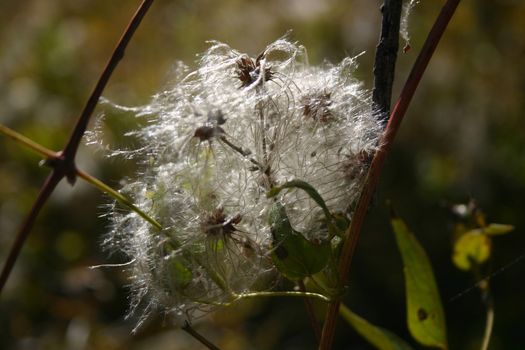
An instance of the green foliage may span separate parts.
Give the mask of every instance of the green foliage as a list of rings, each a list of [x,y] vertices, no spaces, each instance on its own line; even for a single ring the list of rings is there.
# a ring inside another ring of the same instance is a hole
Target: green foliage
[[[321,196],[313,186],[304,181],[297,179],[292,180],[280,186],[274,187],[268,192],[267,197],[270,198],[274,197],[278,194],[284,189],[291,188],[298,188],[303,190],[322,208],[324,213],[327,218],[330,218],[331,216],[330,212],[325,202]]]
[[[496,235],[500,235],[508,233],[514,230],[514,226],[506,224],[500,224],[492,223],[483,228],[483,233],[486,235],[492,235],[490,236]]]
[[[478,266],[483,264],[490,258],[492,250],[492,236],[496,236],[503,235],[510,232],[515,228],[511,225],[494,223],[486,224],[485,214],[479,209],[473,200],[467,205],[457,205],[452,207],[453,212],[458,216],[460,220],[455,226],[454,231],[455,241],[453,247],[453,254],[452,258],[453,262],[458,269],[466,271],[477,271]]]
[[[293,229],[287,216],[285,209],[280,203],[276,203],[273,207],[270,216],[270,221],[273,239],[273,248],[272,259],[276,267],[283,275],[292,280],[299,280],[317,273],[323,269],[328,262],[330,255],[330,241],[318,243],[311,242],[304,237],[301,233]]]
[[[448,349],[445,316],[431,264],[426,253],[413,234],[409,230],[405,223],[392,212],[391,225],[395,234],[398,247],[402,257],[404,268],[407,308],[407,318],[408,328],[414,339],[423,345],[444,349]],[[391,332],[371,324],[351,311],[343,305],[340,312],[343,317],[357,332],[378,349],[383,350],[412,349],[406,342]]]
[[[270,198],[274,197],[280,193],[283,189],[296,188],[300,189],[306,192],[319,206],[322,209],[325,216],[326,222],[332,236],[337,234],[341,236],[342,232],[336,228],[342,220],[337,221],[338,224],[334,227],[332,215],[329,210],[324,200],[315,188],[306,182],[298,179],[295,179],[273,188],[267,193],[267,197]]]
[[[454,251],[452,259],[454,263],[459,269],[467,271],[471,269],[475,265],[483,264],[490,257],[491,251],[491,239],[480,230],[476,229],[467,232],[457,239],[454,245]]]
[[[172,259],[168,262],[168,266],[170,273],[166,275],[171,276],[170,282],[175,289],[180,290],[184,289],[191,283],[193,276],[192,272],[180,261],[177,259]]]
[[[525,173],[523,125],[524,91],[520,86],[525,70],[519,48],[525,33],[524,18],[525,1],[461,2],[460,17],[451,23],[450,31],[440,45],[424,79],[425,89],[419,94],[403,127],[403,136],[397,140],[383,176],[383,187],[378,192],[378,204],[387,196],[400,200],[408,217],[417,217],[425,225],[425,237],[443,235],[445,227],[428,208],[446,198],[457,198],[469,193],[478,196],[490,212],[520,227],[525,226],[524,205]],[[16,269],[0,305],[1,348],[20,348],[29,341],[36,348],[70,349],[85,345],[65,334],[73,329],[88,333],[87,347],[97,349],[137,347],[137,342],[151,349],[194,348],[184,340],[185,335],[162,327],[165,321],[161,316],[137,338],[122,330],[122,315],[127,307],[126,293],[122,288],[122,271],[117,268],[88,270],[86,266],[107,263],[107,256],[97,247],[107,229],[107,222],[100,218],[100,204],[109,202],[96,191],[75,188],[75,198],[64,198],[65,190],[47,204]],[[293,38],[306,44],[313,62],[327,59],[335,63],[348,52],[365,51],[358,73],[366,79],[371,76],[373,54],[377,36],[368,19],[377,19],[377,2],[333,1],[317,6],[292,6],[296,2],[227,1],[217,3],[198,1],[176,3],[168,1],[156,3],[104,95],[122,105],[138,105],[146,102],[159,83],[170,79],[164,75],[177,59],[191,60],[206,47],[205,40],[218,39],[255,54],[263,45],[293,27]],[[2,82],[2,122],[53,150],[62,145],[70,132],[70,128],[117,38],[136,6],[135,2],[117,3],[102,1],[45,1],[24,3],[12,1],[0,1],[1,28],[5,40],[0,41]],[[2,244],[2,259],[6,256],[18,224],[27,213],[48,170],[37,166],[35,156],[0,136],[0,200]],[[358,249],[365,251],[353,269],[352,294],[378,298],[388,309],[398,303],[396,284],[380,276],[394,275],[396,266],[383,260],[389,253],[390,245],[381,243],[385,233],[380,206],[372,206]],[[297,340],[297,330],[285,315],[301,312],[297,303],[288,302],[277,312],[267,313],[263,323],[257,316],[258,327],[223,331],[215,325],[216,339],[248,349],[254,338],[261,339],[267,349],[305,348],[312,343],[308,336],[290,346],[292,336]],[[524,269],[522,262],[498,277],[500,295],[496,350],[512,348],[522,340],[522,313],[515,311],[523,297],[524,288],[514,278]],[[413,50],[398,57],[399,72],[408,71],[441,2],[422,2],[409,22]],[[89,159],[90,170],[112,185],[129,172],[131,162],[105,161],[89,147],[83,159]],[[87,244],[76,264],[66,264],[61,252],[48,248],[66,230],[80,230]],[[495,259],[496,268],[523,253],[523,234],[501,238],[501,260]],[[450,339],[462,350],[474,341],[462,326],[469,318],[465,315],[449,320]],[[108,115],[102,126],[117,138],[130,119]],[[227,309],[219,323],[251,322],[249,312]],[[72,45],[71,49],[58,51],[48,44],[39,44],[43,31],[57,37],[51,43]],[[449,239],[440,236],[439,242],[426,248],[430,254],[444,251]],[[68,67],[49,59],[53,51],[68,56],[61,59]],[[437,276],[449,273],[447,264],[441,264],[433,268]],[[390,292],[371,291],[379,279]],[[385,312],[382,319],[390,323],[401,315]],[[483,320],[479,317],[468,321],[470,327],[477,327]],[[114,254],[112,263],[123,262]]]
[[[409,230],[405,223],[399,218],[393,215],[391,219],[391,224],[395,234],[399,250],[402,256],[404,267],[407,307],[407,315],[408,327],[413,337],[420,343],[427,346],[437,347],[441,349],[448,349],[445,320],[445,317],[438,290],[431,265],[426,253],[415,237]]]
[[[445,316],[431,265],[425,251],[403,221],[392,210],[391,219],[391,224],[395,234],[398,247],[403,259],[405,278],[408,327],[413,337],[421,344],[442,349],[448,349],[445,320]],[[477,279],[481,278],[479,266],[490,258],[491,250],[491,235],[503,235],[513,230],[513,226],[504,224],[486,224],[485,216],[472,200],[468,205],[460,204],[451,207],[452,211],[460,220],[455,226],[455,234],[457,238],[454,244],[453,262],[460,269],[473,272]],[[411,349],[408,345],[400,338],[388,331],[373,325],[355,314],[343,304],[340,311],[341,316],[362,336],[378,349]],[[487,313],[485,329],[482,341],[482,349],[487,350],[491,338],[494,320],[494,309],[488,280],[481,280],[478,284]]]
[[[411,350],[412,348],[402,339],[393,333],[380,327],[375,326],[353,312],[347,307],[345,305],[341,305],[340,310],[341,315],[358,333],[377,349],[382,350]]]

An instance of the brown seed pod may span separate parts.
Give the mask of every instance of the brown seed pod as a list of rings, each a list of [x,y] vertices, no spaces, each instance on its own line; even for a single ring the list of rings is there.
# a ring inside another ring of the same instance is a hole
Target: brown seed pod
[[[198,127],[195,131],[193,137],[199,138],[200,141],[211,141],[212,138],[222,135],[226,132],[220,127],[216,126],[217,127],[208,126],[204,126]]]
[[[319,93],[308,95],[303,96],[300,101],[302,106],[303,116],[308,119],[312,119],[316,121],[323,122],[328,122],[334,118],[329,108],[332,104],[330,92],[322,92],[324,93]]]
[[[241,222],[242,218],[240,214],[236,214],[236,215],[232,217],[228,217],[225,213],[223,207],[218,207],[211,212],[204,220],[201,225],[202,229],[207,235],[211,237],[222,238],[229,238],[238,229],[234,226]]]
[[[271,71],[271,67],[264,67],[264,73],[262,79],[260,79],[261,69],[261,61],[264,57],[264,53],[261,53],[256,59],[255,61],[247,55],[242,55],[236,60],[237,70],[236,68],[237,77],[241,82],[241,88],[250,86],[258,80],[263,81],[270,81],[273,77],[273,72]]]

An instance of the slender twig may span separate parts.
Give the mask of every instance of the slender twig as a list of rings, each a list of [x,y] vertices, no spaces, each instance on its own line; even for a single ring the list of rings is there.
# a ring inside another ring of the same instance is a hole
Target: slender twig
[[[493,329],[494,321],[494,304],[493,299],[490,293],[490,291],[487,286],[487,290],[483,292],[483,297],[486,308],[486,321],[483,339],[482,342],[481,350],[488,350],[489,345]]]
[[[330,302],[331,300],[330,298],[318,293],[311,292],[291,291],[276,291],[266,292],[262,292],[244,293],[238,295],[236,300],[252,298],[269,297],[289,297],[310,298],[314,298],[320,300],[324,302]]]
[[[321,330],[319,322],[315,314],[315,313],[312,302],[309,298],[303,298],[306,310],[316,339],[318,345],[320,343],[321,335]],[[298,286],[301,292],[306,292],[307,290],[303,280],[299,280],[298,282]]]
[[[11,129],[1,124],[0,125],[0,133],[9,137],[19,143],[48,158],[55,158],[59,156],[59,154],[46,148],[30,139]]]
[[[62,178],[58,173],[54,172],[47,177],[29,213],[22,226],[18,232],[13,245],[10,250],[0,276],[0,293],[5,285],[20,252],[29,234],[39,212]]]
[[[392,93],[392,88],[394,80],[397,55],[399,44],[399,34],[402,4],[402,0],[386,0],[381,8],[382,16],[382,22],[380,38],[376,50],[374,69],[374,87],[372,95],[373,107],[379,118],[386,124],[390,110],[390,105]]]
[[[96,188],[112,197],[120,203],[136,213],[158,229],[161,231],[162,227],[158,222],[132,203],[131,200],[98,179],[87,173],[77,168],[76,169],[76,175],[83,179]],[[47,163],[50,159],[53,160],[60,155],[33,141],[13,130],[0,124],[0,133],[10,137],[17,142],[27,147],[43,156],[48,158]]]
[[[75,157],[82,137],[86,129],[91,116],[102,93],[111,75],[118,63],[122,59],[126,47],[147,11],[153,2],[153,0],[144,0],[134,15],[114,51],[93,91],[90,96],[79,118],[64,150],[55,154],[47,154],[48,158],[46,164],[52,166],[53,170],[44,183],[37,198],[34,203],[30,212],[24,221],[17,234],[13,245],[9,252],[8,257],[0,275],[0,293],[1,293],[23,246],[41,209],[60,181],[66,176],[69,183],[73,184],[75,180],[77,172],[75,164]],[[18,140],[30,146],[35,146],[25,140]],[[40,152],[43,150],[35,149]]]
[[[481,269],[479,264],[472,259],[470,259],[472,264],[472,271],[475,277],[475,279],[480,281],[478,285],[481,295],[481,300],[484,305],[486,309],[486,316],[485,327],[481,345],[480,350],[488,350],[492,334],[494,322],[495,313],[494,312],[494,303],[491,291],[489,279],[482,279]]]
[[[252,152],[248,150],[243,149],[243,148],[236,145],[230,141],[224,136],[221,136],[220,139],[222,141],[228,146],[238,153],[245,157],[251,154],[252,154]]]
[[[208,300],[194,299],[190,299],[193,301],[200,304],[221,307],[228,307],[244,299],[261,298],[287,297],[296,298],[312,298],[317,299],[326,303],[330,303],[332,299],[324,295],[317,293],[312,292],[290,291],[265,291],[255,292],[236,294],[230,291],[231,300],[224,302],[217,302]],[[219,281],[218,284],[225,284]],[[199,261],[199,265],[203,265]]]
[[[187,320],[182,328],[182,329],[209,349],[212,350],[220,350],[220,349],[199,333],[192,327],[188,321]]]
[[[241,147],[236,145],[230,141],[224,136],[221,136],[220,139],[225,144],[236,152],[245,157],[246,157],[253,153],[248,149],[244,149]],[[253,158],[249,158],[249,161],[256,166],[259,170],[264,172],[265,168],[257,161]]]
[[[120,193],[104,183],[98,179],[83,171],[79,169],[76,169],[76,174],[90,184],[97,188],[101,191],[109,195],[119,202],[125,206],[129,208],[136,213],[145,220],[158,229],[161,230],[162,228],[161,224],[141,210],[141,209],[134,205],[130,200]]]
[[[345,237],[348,237],[343,246],[339,267],[340,283],[345,284],[364,219],[371,199],[375,190],[384,162],[412,98],[433,53],[448,24],[458,5],[460,0],[447,0],[433,26],[413,67],[391,114],[380,144],[381,146],[374,156],[368,172],[366,182],[361,194],[349,228],[347,230]],[[319,350],[330,350],[333,340],[340,302],[336,300],[329,305],[326,315]]]
[[[71,174],[73,174],[74,162],[75,157],[78,147],[86,129],[92,114],[98,102],[100,97],[112,74],[120,61],[124,56],[126,48],[139,25],[153,2],[153,0],[144,0],[135,13],[114,50],[107,64],[78,119],[67,144],[63,152],[66,162],[71,170]],[[74,175],[70,175],[68,179],[70,182],[74,182]]]

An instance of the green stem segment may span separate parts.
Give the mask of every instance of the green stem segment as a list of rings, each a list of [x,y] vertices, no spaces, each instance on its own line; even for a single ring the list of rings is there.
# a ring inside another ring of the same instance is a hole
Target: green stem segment
[[[289,297],[310,298],[315,298],[327,303],[331,301],[331,299],[321,294],[311,292],[291,291],[278,291],[274,292],[261,292],[245,293],[237,295],[236,300],[251,298],[266,297]]]
[[[486,322],[484,334],[482,343],[481,350],[486,350],[488,349],[492,333],[494,322],[494,307],[492,299],[490,295],[486,295],[487,299],[486,304],[487,309],[486,318]]]
[[[81,170],[76,169],[76,174],[83,179],[101,191],[109,195],[122,204],[138,214],[140,216],[161,231],[162,226],[155,220],[149,216],[136,206],[127,198],[120,193],[96,178]],[[46,157],[51,160],[58,159],[59,154],[50,150],[19,133],[1,124],[0,125],[0,134],[4,134],[20,144],[29,148],[39,154]]]
[[[120,193],[96,178],[88,174],[81,170],[77,169],[76,174],[81,178],[95,187],[101,191],[109,195],[119,202],[127,207],[136,213],[145,220],[157,228],[157,229],[162,230],[162,226],[154,219],[148,215],[135,205],[127,198]]]
[[[44,147],[30,139],[19,133],[1,124],[0,125],[0,134],[4,134],[6,136],[23,145],[44,156],[48,158],[54,158],[58,156],[58,154]]]
[[[489,345],[492,334],[494,322],[495,313],[494,312],[494,304],[492,296],[491,291],[489,280],[482,277],[480,269],[480,265],[476,262],[472,261],[473,267],[472,271],[477,281],[481,281],[478,285],[481,295],[482,302],[486,309],[486,320],[484,334],[482,340],[482,344],[479,350],[488,350]]]
[[[312,292],[290,291],[283,291],[267,292],[263,291],[261,292],[254,292],[238,294],[231,293],[231,300],[226,302],[218,302],[195,299],[192,299],[193,302],[205,305],[210,305],[220,307],[229,307],[234,303],[243,299],[249,299],[267,297],[285,297],[306,298],[310,298],[317,299],[323,302],[328,303],[332,300],[328,297],[321,294]]]

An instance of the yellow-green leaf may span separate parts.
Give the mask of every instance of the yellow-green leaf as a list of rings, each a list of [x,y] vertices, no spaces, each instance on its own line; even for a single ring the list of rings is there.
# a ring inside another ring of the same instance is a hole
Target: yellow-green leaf
[[[431,265],[427,256],[424,250],[402,220],[396,217],[392,217],[391,222],[404,265],[407,306],[407,319],[409,331],[416,340],[423,345],[436,347],[442,349],[448,349],[444,311],[440,299],[439,293]]]
[[[355,330],[358,333],[377,349],[382,350],[412,350],[412,348],[402,339],[393,333],[370,323],[366,320],[354,313],[348,308],[345,305],[341,304],[340,309],[340,314]]]
[[[491,240],[487,235],[483,234],[486,229],[476,229],[469,231],[457,239],[454,245],[454,250],[452,259],[454,263],[459,269],[467,271],[471,269],[474,264],[482,264],[490,257],[491,251]]]
[[[505,234],[511,232],[514,228],[515,227],[511,225],[503,224],[492,223],[483,228],[483,233],[487,235],[500,235]]]

